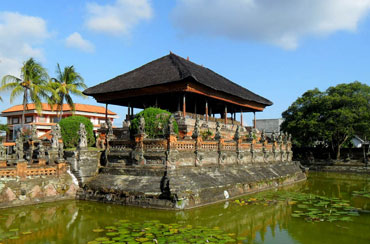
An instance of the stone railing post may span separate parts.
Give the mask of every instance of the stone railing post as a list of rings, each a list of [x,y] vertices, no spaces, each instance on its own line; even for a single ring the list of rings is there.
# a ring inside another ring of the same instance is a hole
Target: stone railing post
[[[16,168],[16,175],[23,179],[26,178],[27,162],[25,161],[18,161]]]
[[[57,164],[57,175],[59,176],[65,173],[67,169],[67,167],[66,163],[62,162],[64,163],[61,163]]]
[[[132,153],[133,159],[138,163],[136,164],[142,165],[146,164],[146,161],[144,157],[144,141],[145,135],[144,133],[140,133],[136,135],[135,136],[135,149]]]
[[[166,167],[170,169],[175,169],[176,167],[175,161],[176,159],[176,155],[178,154],[177,149],[177,135],[174,133],[170,133],[167,138],[167,142],[166,161]]]
[[[223,152],[222,154],[224,143],[224,139],[220,137],[218,140],[218,162],[219,166],[222,166],[223,164]]]

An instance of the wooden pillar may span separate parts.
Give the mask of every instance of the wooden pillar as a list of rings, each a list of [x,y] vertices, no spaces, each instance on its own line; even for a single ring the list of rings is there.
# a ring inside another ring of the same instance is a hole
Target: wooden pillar
[[[197,114],[197,101],[193,101],[195,102],[194,105],[194,113]]]
[[[127,113],[129,119],[130,117],[130,104],[128,102]]]
[[[224,116],[225,126],[227,123],[227,106],[225,106]]]
[[[106,102],[105,116],[105,119],[107,125],[108,123],[108,105]]]
[[[254,123],[253,127],[256,128],[256,116],[255,112],[253,112],[254,114],[254,120],[253,125]]]
[[[186,97],[184,93],[183,98],[183,116],[185,119],[186,113]]]
[[[158,108],[158,100],[156,96],[155,101],[155,107]]]
[[[205,107],[206,120],[208,123],[208,103],[206,100]]]
[[[130,113],[132,117],[134,114],[134,109],[131,105],[131,113]]]
[[[243,113],[241,110],[240,115],[240,119],[241,125],[243,128]]]
[[[181,104],[179,103],[181,103],[180,99],[181,100],[179,97],[178,102],[177,111],[181,111]]]

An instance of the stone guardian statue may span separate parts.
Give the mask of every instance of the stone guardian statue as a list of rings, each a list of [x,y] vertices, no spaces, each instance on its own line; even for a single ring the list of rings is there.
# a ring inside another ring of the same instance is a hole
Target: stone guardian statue
[[[78,132],[79,138],[78,145],[78,149],[87,149],[87,135],[85,127],[86,126],[82,123],[80,123],[80,127]]]

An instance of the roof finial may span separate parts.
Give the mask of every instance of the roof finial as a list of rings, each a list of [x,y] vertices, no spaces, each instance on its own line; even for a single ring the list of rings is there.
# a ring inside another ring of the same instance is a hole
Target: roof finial
[[[170,50],[170,54],[173,54],[172,50],[171,52]]]
[[[187,56],[187,61],[189,61],[189,56]]]

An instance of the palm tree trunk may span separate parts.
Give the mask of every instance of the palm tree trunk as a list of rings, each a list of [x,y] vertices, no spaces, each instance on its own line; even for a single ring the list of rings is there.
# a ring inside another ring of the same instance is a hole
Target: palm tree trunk
[[[61,120],[62,119],[63,109],[64,96],[61,96],[60,99],[61,99],[60,104],[60,108],[59,119]]]
[[[27,87],[24,92],[23,101],[23,105],[22,118],[21,127],[22,131],[25,123],[25,111],[27,108],[27,94],[28,92]]]

